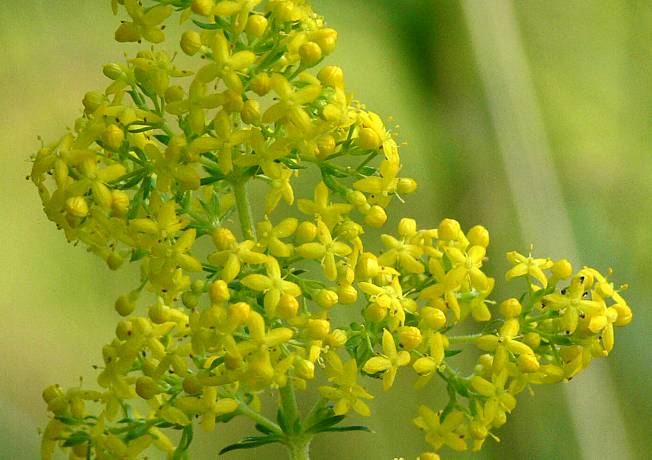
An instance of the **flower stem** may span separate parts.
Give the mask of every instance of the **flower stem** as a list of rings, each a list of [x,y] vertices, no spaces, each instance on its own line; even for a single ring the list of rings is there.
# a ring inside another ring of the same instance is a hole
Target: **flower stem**
[[[238,412],[243,415],[248,417],[257,423],[257,424],[267,428],[272,431],[276,434],[282,434],[282,430],[277,424],[273,422],[263,415],[253,410],[246,404],[242,402],[238,408]]]
[[[279,388],[279,391],[281,399],[282,409],[289,425],[289,430],[294,432],[294,425],[299,418],[299,413],[291,374],[288,375],[287,384],[283,387]]]
[[[466,343],[470,343],[474,342],[477,338],[481,336],[483,334],[477,333],[478,334],[461,335],[448,337],[449,344]]]
[[[234,181],[233,186],[241,229],[245,239],[251,240],[255,240],[255,230],[253,225],[251,208],[246,187],[246,179],[239,178],[238,180]]]

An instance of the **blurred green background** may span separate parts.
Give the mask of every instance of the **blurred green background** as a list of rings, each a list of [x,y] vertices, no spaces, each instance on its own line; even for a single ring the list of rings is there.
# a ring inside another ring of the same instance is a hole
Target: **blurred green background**
[[[516,293],[500,281],[507,265],[503,253],[514,248],[524,253],[532,242],[538,255],[571,258],[576,265],[590,264],[601,270],[614,267],[614,282],[632,285],[626,295],[635,313],[633,325],[617,331],[616,347],[609,359],[597,361],[570,384],[536,388],[534,398],[525,392],[509,422],[476,458],[525,459],[648,459],[652,436],[652,347],[649,330],[652,319],[645,287],[652,277],[652,3],[641,1],[463,1],[319,0],[314,5],[340,33],[338,50],[328,61],[344,67],[348,88],[371,109],[400,123],[405,174],[419,179],[420,191],[394,212],[417,217],[422,225],[434,225],[445,216],[456,217],[467,227],[482,222],[492,233],[489,268],[499,281],[496,299]],[[40,392],[48,383],[75,384],[81,375],[92,387],[101,346],[111,338],[116,317],[111,308],[114,297],[134,284],[135,270],[109,271],[100,260],[69,244],[44,216],[34,187],[24,179],[29,170],[28,156],[38,148],[37,134],[47,141],[57,138],[79,115],[80,100],[87,90],[105,87],[101,64],[120,59],[123,52],[111,39],[118,20],[111,15],[109,1],[25,0],[0,5],[0,78],[1,240],[0,429],[0,459],[38,459],[38,429],[47,423]],[[372,459],[413,458],[427,446],[411,422],[420,401],[437,404],[436,395],[412,391],[410,378],[400,376],[398,385],[373,403],[374,415],[368,422],[377,433],[331,435],[315,440],[313,459]],[[246,421],[234,422],[207,436],[199,436],[192,459],[216,459],[218,450],[251,428]],[[285,458],[283,450],[269,446],[258,453],[227,454],[230,459]]]

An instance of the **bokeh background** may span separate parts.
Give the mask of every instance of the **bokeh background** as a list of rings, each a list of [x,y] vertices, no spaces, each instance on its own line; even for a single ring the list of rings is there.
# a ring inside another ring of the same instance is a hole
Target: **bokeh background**
[[[419,179],[420,189],[397,213],[416,216],[422,225],[435,225],[444,216],[456,217],[467,227],[481,222],[492,234],[489,268],[500,281],[507,265],[503,254],[510,249],[525,251],[532,242],[538,255],[571,258],[575,264],[590,264],[602,270],[613,267],[615,283],[629,282],[628,298],[636,316],[631,326],[617,331],[616,347],[609,359],[598,361],[569,384],[535,388],[535,396],[524,393],[508,424],[498,432],[501,443],[489,441],[484,452],[449,456],[453,458],[539,459],[647,459],[652,441],[652,353],[649,290],[652,266],[652,4],[635,0],[568,1],[314,0],[315,6],[340,33],[339,48],[328,60],[344,67],[348,88],[371,109],[400,123],[405,174]],[[100,347],[110,340],[117,317],[111,308],[114,297],[134,284],[135,270],[109,271],[100,260],[68,244],[43,215],[35,189],[24,179],[31,166],[27,159],[39,146],[36,136],[54,140],[76,119],[84,92],[105,86],[101,64],[120,59],[123,51],[111,40],[117,21],[110,13],[109,1],[23,0],[0,4],[0,331],[0,459],[19,460],[38,459],[38,429],[47,423],[40,392],[49,383],[74,384],[82,376],[91,387],[94,379],[91,365],[100,361]],[[412,459],[427,446],[411,422],[421,399],[436,405],[436,395],[413,392],[408,377],[400,378],[397,386],[373,404],[374,416],[366,421],[377,433],[331,435],[315,440],[313,459]],[[199,437],[192,459],[214,459],[219,449],[248,431],[250,424],[236,421],[209,436]],[[282,449],[267,447],[259,451],[227,454],[230,459],[286,458]],[[496,298],[512,294],[516,288],[499,283]]]

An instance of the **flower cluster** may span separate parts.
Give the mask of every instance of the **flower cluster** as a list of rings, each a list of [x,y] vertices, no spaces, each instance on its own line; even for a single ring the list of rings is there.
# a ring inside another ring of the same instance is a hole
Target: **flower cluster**
[[[595,357],[606,356],[614,345],[613,327],[627,325],[633,313],[608,278],[588,267],[574,274],[569,262],[507,254],[514,265],[506,278],[525,277],[527,290],[520,300],[510,299],[493,308],[493,280],[482,271],[490,236],[482,225],[464,232],[457,221],[445,218],[437,228],[419,228],[412,218],[401,219],[395,234],[382,234],[382,252],[371,251],[364,229],[385,226],[389,203],[416,190],[415,180],[400,176],[401,161],[395,135],[380,118],[346,94],[342,69],[320,63],[334,50],[338,35],[302,0],[152,0],[147,6],[136,0],[112,0],[113,11],[128,16],[114,33],[117,42],[164,42],[166,20],[178,11],[184,31],[178,44],[185,55],[201,57],[199,68],[191,70],[175,65],[175,55],[152,45],[122,63],[107,64],[103,70],[110,83],[105,90],[88,92],[83,99],[84,112],[71,131],[34,155],[31,179],[37,185],[47,217],[73,242],[81,242],[115,271],[126,261],[140,263],[141,278],[136,287],[115,300],[119,320],[113,341],[103,347],[99,391],[50,385],[42,394],[53,417],[43,433],[42,457],[51,459],[56,446],[69,451],[70,459],[140,458],[152,446],[174,459],[187,457],[195,418],[206,432],[238,415],[252,418],[260,435],[248,437],[222,451],[254,447],[275,442],[287,445],[294,458],[306,458],[310,439],[319,432],[364,429],[358,426],[336,426],[352,410],[365,417],[372,412],[366,402],[374,398],[359,382],[360,377],[382,378],[385,391],[391,388],[399,371],[415,373],[417,387],[424,387],[437,375],[448,386],[450,401],[439,413],[423,405],[415,422],[433,448],[478,449],[516,406],[515,395],[531,384],[553,383],[572,378]],[[462,375],[449,362],[465,343],[484,351],[471,375]],[[294,393],[313,387],[320,371],[328,380],[316,389],[320,397],[310,412],[302,417]],[[320,176],[311,197],[295,197],[295,184],[315,171]],[[334,324],[334,309],[361,307],[361,319],[351,324]],[[449,332],[468,318],[483,325],[479,334],[455,336]],[[276,422],[264,416],[263,407],[268,392],[280,394]],[[264,199],[251,206],[247,186],[254,182],[266,187]],[[181,430],[181,440],[173,443],[164,430]],[[422,460],[438,458],[432,451],[421,456]]]

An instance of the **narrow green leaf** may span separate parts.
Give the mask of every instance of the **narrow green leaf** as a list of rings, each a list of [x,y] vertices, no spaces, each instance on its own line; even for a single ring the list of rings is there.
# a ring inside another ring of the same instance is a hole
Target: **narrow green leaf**
[[[84,443],[89,440],[89,436],[87,432],[82,431],[78,431],[73,433],[67,438],[63,444],[63,447],[69,447]]]
[[[273,436],[261,436],[255,437],[253,436],[247,437],[236,443],[230,445],[222,449],[218,454],[221,455],[234,450],[249,449],[257,447],[268,444],[279,442],[281,438],[277,436]]]
[[[351,426],[342,426],[340,427],[336,426],[328,428],[318,431],[319,432],[335,432],[356,431],[360,431],[373,432],[369,427],[360,425],[353,425]]]
[[[456,355],[462,352],[464,350],[460,349],[449,349],[445,350],[445,357],[451,357]]]
[[[345,417],[345,415],[335,415],[321,420],[317,422],[308,428],[305,432],[310,432],[315,433],[320,432],[337,424],[341,422]]]

